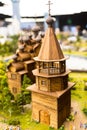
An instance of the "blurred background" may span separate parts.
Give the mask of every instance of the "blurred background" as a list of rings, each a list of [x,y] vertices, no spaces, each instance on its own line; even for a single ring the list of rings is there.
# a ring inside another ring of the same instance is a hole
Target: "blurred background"
[[[45,31],[46,27],[46,24],[44,24],[45,20],[46,17],[47,19],[48,13],[48,1],[46,0],[40,0],[36,1],[32,0],[33,1],[27,0],[0,0],[0,27],[7,27],[7,29],[5,28],[3,28],[3,30],[5,34],[5,36],[7,32],[5,31],[9,30],[8,33],[10,34],[19,33],[17,32],[21,29],[31,29],[33,25],[34,26],[36,22],[41,26],[41,29]],[[55,29],[59,29],[62,31],[72,31],[73,33],[77,33],[77,25],[79,30],[87,29],[87,13],[86,0],[52,0],[51,3],[51,15],[54,17],[55,21]],[[12,29],[13,26],[13,31]]]
[[[68,66],[71,70],[72,68],[74,69],[87,70],[86,66],[87,62],[86,58],[87,54],[87,13],[86,0],[50,0],[52,1],[44,0],[37,0],[39,1],[31,0],[33,1],[27,0],[0,0],[0,43],[3,44],[7,41],[10,41],[12,36],[16,35],[15,47],[13,52],[15,52],[16,45],[17,39],[18,41],[18,36],[23,34],[24,33],[32,33],[32,28],[37,25],[40,27],[40,33],[42,33],[44,34],[47,27],[47,25],[45,21],[49,14],[49,6],[50,8],[50,12],[55,22],[54,23],[54,27],[56,35],[65,54],[69,55],[70,57],[71,63],[69,60]],[[4,53],[2,50],[4,49],[0,49],[0,51],[1,55],[6,53]],[[74,61],[74,60],[78,61],[73,64],[72,61]],[[84,63],[79,65],[77,64],[81,61],[81,63]],[[14,43],[13,40],[11,45]],[[79,54],[80,57],[77,56]],[[77,55],[75,56],[73,57],[73,55]],[[49,2],[50,4],[50,5],[48,4]],[[73,58],[75,59],[73,60],[72,58]]]
[[[51,15],[54,20],[54,24],[53,25],[56,36],[59,43],[65,56],[70,57],[66,61],[66,66],[71,72],[68,80],[75,83],[75,87],[71,90],[71,97],[73,104],[73,108],[78,111],[76,116],[75,114],[75,121],[71,119],[71,116],[67,121],[69,127],[66,127],[72,129],[71,125],[76,122],[76,129],[80,129],[80,125],[82,121],[83,125],[85,122],[87,127],[87,0],[50,0],[52,1],[46,0],[0,0],[0,130],[4,129],[6,124],[9,125],[20,125],[22,130],[26,130],[30,129],[34,130],[38,129],[39,130],[54,130],[50,126],[49,128],[43,125],[40,126],[40,123],[36,122],[31,123],[31,93],[26,91],[26,87],[32,84],[30,76],[26,77],[26,73],[30,71],[32,67],[25,67],[30,69],[26,72],[24,67],[22,65],[22,71],[18,65],[18,64],[21,60],[23,64],[31,64],[31,61],[35,55],[34,54],[38,53],[44,37],[47,27],[46,20],[49,14],[49,9]],[[16,96],[17,90],[19,84],[20,86],[21,93],[13,98],[12,90]],[[18,68],[17,72],[14,72],[16,67]],[[11,75],[6,76],[8,71]],[[20,53],[23,52],[23,55],[17,55]],[[16,76],[21,76],[17,80]],[[11,81],[9,85],[8,83],[8,79]],[[30,48],[23,48],[27,46]],[[12,72],[9,71],[11,67]],[[78,117],[81,117],[81,121]],[[21,75],[23,77],[22,81]],[[11,91],[9,86],[11,87]],[[13,65],[16,64],[17,62],[17,65]],[[62,130],[64,129],[59,128]]]

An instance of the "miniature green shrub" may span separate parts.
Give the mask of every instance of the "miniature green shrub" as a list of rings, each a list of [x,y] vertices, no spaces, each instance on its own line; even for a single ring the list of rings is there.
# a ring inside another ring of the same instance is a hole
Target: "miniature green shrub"
[[[86,116],[87,116],[87,108],[83,108],[83,111]]]
[[[54,130],[54,128],[50,126],[49,129],[50,130]]]
[[[65,130],[65,128],[63,124],[58,130]]]
[[[87,86],[84,86],[84,90],[87,91]]]
[[[15,118],[16,119],[10,119],[8,122],[9,125],[19,125],[20,123],[20,121],[19,120]]]
[[[87,81],[84,81],[84,90],[87,91]]]
[[[71,115],[65,120],[69,121],[73,121],[74,119],[74,115],[69,114]]]

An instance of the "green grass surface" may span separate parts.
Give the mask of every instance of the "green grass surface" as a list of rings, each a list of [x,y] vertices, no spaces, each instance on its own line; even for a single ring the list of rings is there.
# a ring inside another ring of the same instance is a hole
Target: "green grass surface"
[[[22,130],[56,130],[52,128],[47,125],[39,123],[38,122],[32,121],[31,117],[32,113],[31,110],[28,110],[27,112],[20,115],[12,115],[11,117],[8,115],[2,112],[0,114],[0,122],[5,123],[7,123],[9,119],[16,119],[20,121],[20,126]]]
[[[66,54],[79,56],[87,57],[87,52],[83,52],[75,51],[64,51],[65,56]]]
[[[71,94],[72,100],[76,100],[79,104],[80,102],[81,109],[84,109],[82,108],[87,107],[87,90],[84,90],[85,84],[86,81],[87,83],[87,73],[72,73],[69,75],[72,80],[73,78],[73,82],[75,82],[76,83],[74,87],[77,89],[71,91]]]
[[[39,123],[34,121],[32,121],[32,113],[31,109],[29,110],[25,113],[23,113],[20,115],[16,115],[14,116],[13,114],[10,118],[10,115],[6,114],[7,113],[0,112],[0,122],[6,122],[10,119],[18,119],[20,121],[20,125],[22,130],[56,130],[44,124]],[[80,104],[81,108],[80,107],[81,111],[84,107],[87,108],[87,91],[84,90],[84,81],[87,81],[87,73],[72,73],[72,71],[69,75],[70,80],[71,80],[76,83],[75,86],[76,89],[71,91],[71,99],[76,101]]]

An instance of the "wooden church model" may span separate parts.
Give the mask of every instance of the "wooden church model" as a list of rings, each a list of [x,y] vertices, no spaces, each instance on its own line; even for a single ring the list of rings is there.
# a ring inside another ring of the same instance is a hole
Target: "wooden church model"
[[[59,128],[70,114],[71,102],[71,88],[73,87],[74,83],[68,82],[68,75],[70,71],[66,69],[66,58],[65,58],[61,49],[58,41],[54,32],[53,25],[52,27],[53,21],[53,20],[51,16],[49,16],[47,20],[48,28],[46,31],[43,43],[42,44],[40,51],[37,57],[34,58],[37,64],[37,69],[33,70],[33,74],[35,75],[36,79],[36,84],[34,84],[27,88],[28,91],[29,89],[32,93],[32,119],[41,123],[43,123],[47,124],[52,127],[57,128]]]
[[[38,37],[38,32],[40,31],[38,26],[36,26],[33,28],[34,36],[35,34],[34,38],[31,38],[31,35],[30,37],[27,35],[20,36],[18,40],[18,50],[17,48],[16,53],[13,57],[13,61],[8,65],[7,70],[8,83],[9,89],[14,96],[20,93],[21,93],[21,88],[23,83],[23,79],[24,75],[26,75],[30,78],[32,82],[35,82],[35,77],[32,73],[32,70],[35,69],[35,64],[36,66],[35,60],[34,62],[33,57],[37,56],[39,52],[41,46],[42,40],[42,39],[39,35]]]

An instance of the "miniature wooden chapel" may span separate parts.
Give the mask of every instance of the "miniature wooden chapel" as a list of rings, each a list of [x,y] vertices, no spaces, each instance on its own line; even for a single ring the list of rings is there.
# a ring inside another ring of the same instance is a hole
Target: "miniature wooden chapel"
[[[32,71],[35,67],[35,60],[34,62],[33,57],[37,56],[39,52],[41,46],[42,40],[42,39],[39,35],[40,28],[39,26],[35,26],[34,28],[33,26],[33,31],[35,36],[31,38],[31,36],[27,35],[20,36],[18,40],[18,50],[17,48],[16,53],[13,57],[13,61],[8,65],[7,70],[8,83],[9,89],[14,96],[20,93],[21,93],[22,83],[23,85],[23,79],[24,75],[26,75],[30,78],[32,82],[35,82],[35,77],[32,73]]]
[[[47,124],[52,127],[57,128],[59,128],[70,114],[71,102],[71,88],[73,87],[74,83],[68,82],[68,75],[70,71],[66,69],[66,58],[65,58],[61,49],[59,43],[57,39],[52,25],[53,25],[53,20],[51,16],[49,16],[47,20],[48,28],[46,31],[44,39],[39,53],[38,55],[39,56],[34,58],[37,64],[37,69],[33,70],[33,74],[35,75],[36,79],[36,84],[34,84],[27,88],[29,90],[32,92],[32,119],[41,123],[43,123]]]

